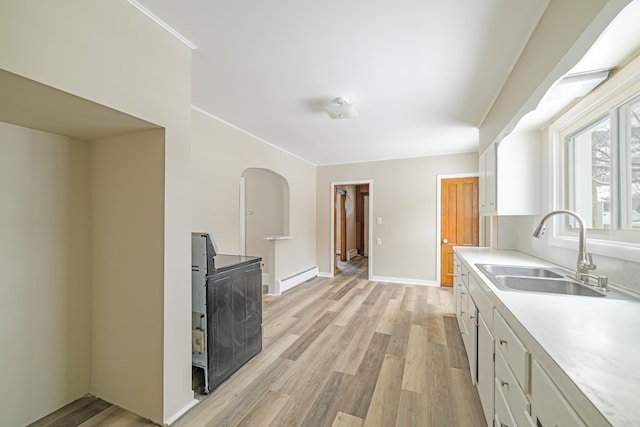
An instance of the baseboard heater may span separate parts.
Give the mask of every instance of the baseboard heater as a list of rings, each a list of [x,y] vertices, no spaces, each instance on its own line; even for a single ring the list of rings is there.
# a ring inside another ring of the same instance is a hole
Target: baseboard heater
[[[316,266],[304,271],[284,279],[278,280],[279,284],[279,289],[281,293],[292,288],[308,280],[317,276],[319,271],[317,264]]]
[[[352,249],[347,252],[347,261],[351,261],[350,260],[358,255],[358,253],[357,249]]]

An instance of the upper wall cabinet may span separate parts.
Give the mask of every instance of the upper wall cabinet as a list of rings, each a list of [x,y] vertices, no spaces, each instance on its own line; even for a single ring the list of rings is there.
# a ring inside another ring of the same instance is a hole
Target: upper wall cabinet
[[[479,192],[480,202],[480,213],[484,215],[534,215],[539,214],[540,184],[540,149],[541,137],[539,132],[521,132],[510,135],[498,143],[491,144],[479,157],[480,184]]]

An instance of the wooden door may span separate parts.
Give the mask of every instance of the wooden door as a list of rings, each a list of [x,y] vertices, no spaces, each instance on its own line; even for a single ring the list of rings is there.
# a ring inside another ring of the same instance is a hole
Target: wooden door
[[[441,286],[453,286],[453,246],[478,246],[479,242],[478,188],[478,177],[443,179],[441,191],[441,250]]]

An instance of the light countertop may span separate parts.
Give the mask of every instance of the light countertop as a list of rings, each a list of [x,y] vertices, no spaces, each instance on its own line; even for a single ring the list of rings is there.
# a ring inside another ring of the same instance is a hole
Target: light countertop
[[[498,288],[476,267],[475,263],[486,264],[519,265],[559,267],[542,260],[514,251],[504,251],[488,248],[456,247],[455,251],[461,255],[474,272],[529,333],[603,416],[614,426],[640,426],[640,302],[616,299],[562,295],[555,295],[527,292],[505,291]]]

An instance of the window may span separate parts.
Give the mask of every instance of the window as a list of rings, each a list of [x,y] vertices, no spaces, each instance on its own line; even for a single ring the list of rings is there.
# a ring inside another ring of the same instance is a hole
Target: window
[[[611,174],[612,161],[611,154],[610,121],[608,116],[567,137],[567,143],[569,166],[569,172],[567,193],[569,197],[569,207],[583,217],[588,228],[595,229],[610,229]]]
[[[586,123],[576,120],[575,125],[568,127],[566,131],[561,133],[565,162],[563,182],[564,205],[580,214],[584,219],[587,226],[596,238],[624,242],[640,242],[640,94],[636,93],[633,97],[615,105],[605,105],[584,119]],[[571,233],[576,224],[567,219],[563,228],[564,233]],[[601,115],[593,117],[599,111]]]
[[[623,208],[621,215],[621,228],[626,229],[640,230],[640,95],[620,108],[620,137],[621,145],[620,149],[622,164],[622,171],[621,204]]]

